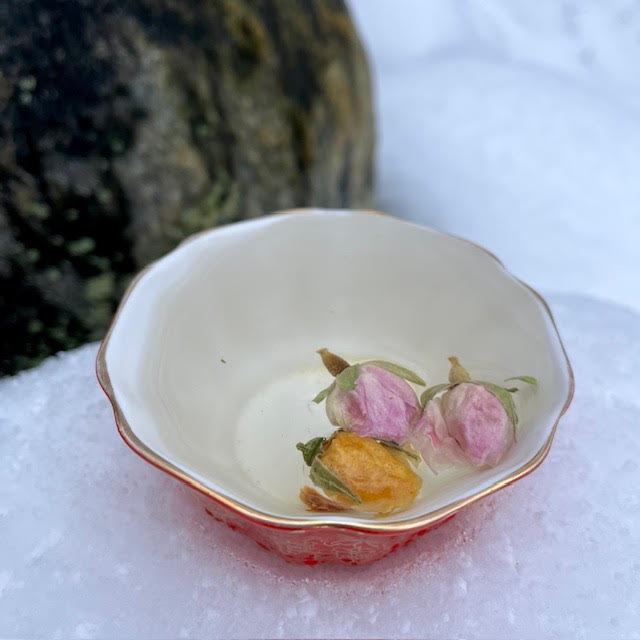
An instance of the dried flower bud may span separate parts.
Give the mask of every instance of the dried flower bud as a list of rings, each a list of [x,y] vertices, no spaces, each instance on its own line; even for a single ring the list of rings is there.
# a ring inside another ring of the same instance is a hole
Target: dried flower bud
[[[326,402],[327,416],[332,424],[361,436],[387,440],[401,444],[407,441],[411,430],[421,413],[421,408],[415,392],[402,378],[376,364],[366,363],[345,369],[336,379],[336,383],[329,393]],[[346,384],[341,380],[344,375]]]
[[[300,497],[310,510],[323,511],[342,510],[346,508],[375,513],[388,513],[397,509],[404,509],[411,505],[421,489],[421,479],[413,470],[405,453],[369,438],[364,438],[351,433],[339,431],[317,453],[312,462],[310,476],[315,485],[324,490],[328,497],[326,498],[313,489],[306,487],[301,490]]]
[[[514,441],[514,429],[505,409],[498,397],[479,384],[462,383],[445,393],[441,401],[442,415],[449,434],[457,441],[472,466],[497,465],[503,457]]]
[[[518,391],[516,387],[508,389],[493,383],[472,380],[466,370],[455,357],[450,357],[451,369],[449,375],[449,383],[435,385],[424,392],[422,400],[425,406],[422,417],[418,420],[411,434],[411,443],[421,454],[426,463],[435,471],[440,467],[447,464],[466,463],[476,467],[498,465],[514,441],[515,429],[518,419],[512,394]],[[529,376],[520,376],[509,379],[524,382],[535,387],[538,381]],[[435,397],[443,393],[441,398]]]
[[[411,444],[421,454],[424,461],[436,474],[440,468],[453,464],[464,464],[468,461],[458,441],[450,434],[441,412],[440,399],[435,399],[428,402],[421,417],[414,427],[411,439]]]

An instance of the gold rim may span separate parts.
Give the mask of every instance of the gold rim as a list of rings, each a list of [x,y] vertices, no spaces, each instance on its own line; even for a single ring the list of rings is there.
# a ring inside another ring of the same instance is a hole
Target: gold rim
[[[126,290],[99,349],[96,360],[96,373],[99,383],[111,403],[118,431],[125,442],[133,451],[151,464],[232,510],[254,521],[273,527],[295,529],[321,527],[330,527],[375,532],[402,532],[429,526],[451,515],[466,506],[503,488],[535,470],[545,459],[550,449],[559,421],[568,409],[573,398],[575,385],[573,370],[547,301],[534,289],[511,274],[494,254],[474,242],[431,229],[437,233],[461,240],[483,251],[497,262],[507,275],[527,289],[539,300],[550,319],[565,358],[569,380],[569,388],[566,400],[545,443],[531,460],[507,476],[483,490],[423,516],[403,521],[390,523],[353,522],[316,519],[312,520],[274,516],[243,504],[204,485],[152,450],[135,435],[116,399],[106,364],[106,349],[113,330],[126,301],[137,284],[155,263],[149,265],[136,275]],[[193,235],[184,240],[181,244],[215,232],[223,227],[216,227]],[[296,209],[274,213],[269,215],[296,215],[313,209]],[[393,217],[386,213],[373,210],[358,211]]]

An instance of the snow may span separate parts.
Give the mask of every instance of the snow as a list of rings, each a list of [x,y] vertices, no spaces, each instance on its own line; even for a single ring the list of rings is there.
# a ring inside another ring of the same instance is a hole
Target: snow
[[[392,556],[365,568],[291,566],[210,518],[188,490],[135,456],[118,437],[109,405],[94,379],[95,344],[50,359],[37,369],[0,381],[0,532],[0,637],[267,637],[617,637],[640,638],[640,437],[637,427],[639,413],[640,313],[581,296],[553,295],[549,297],[574,366],[578,385],[573,406],[560,424],[549,458],[537,471],[503,491],[462,511],[454,520]]]
[[[378,208],[474,240],[496,253],[514,273],[536,288],[567,292],[578,291],[640,308],[640,217],[637,212],[640,196],[640,79],[635,71],[640,57],[640,4],[629,2],[529,2],[525,0],[405,1],[391,5],[383,0],[352,0],[351,5],[371,56],[379,122]]]
[[[561,422],[551,453],[540,469],[505,490],[463,510],[454,520],[379,563],[363,568],[290,566],[210,518],[187,489],[136,457],[118,438],[109,406],[94,377],[95,344],[50,359],[36,369],[0,382],[0,637],[393,637],[615,637],[640,638],[640,371],[640,215],[640,75],[640,4],[627,0],[531,3],[524,0],[401,0],[354,0],[350,1],[372,59],[379,123],[378,208],[475,240],[495,252],[513,272],[548,295],[576,373],[575,402]]]

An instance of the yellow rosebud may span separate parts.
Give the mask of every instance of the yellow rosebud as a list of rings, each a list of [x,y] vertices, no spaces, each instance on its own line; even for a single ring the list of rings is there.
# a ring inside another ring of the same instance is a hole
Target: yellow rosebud
[[[332,510],[330,506],[332,501],[336,508],[353,508],[363,511],[384,514],[396,510],[409,508],[420,491],[422,480],[412,469],[406,454],[367,437],[360,437],[355,434],[340,431],[325,446],[323,451],[318,456],[319,461],[360,501],[356,504],[346,493],[324,488],[330,502],[325,501],[323,510]],[[301,493],[301,497],[310,509],[319,510],[320,500],[306,488]]]

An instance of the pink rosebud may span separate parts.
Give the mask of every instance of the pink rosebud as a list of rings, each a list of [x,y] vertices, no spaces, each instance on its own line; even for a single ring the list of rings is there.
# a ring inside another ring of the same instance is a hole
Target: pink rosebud
[[[477,467],[498,465],[514,441],[514,431],[518,418],[512,396],[519,389],[503,387],[494,383],[471,380],[470,375],[455,357],[450,357],[451,366],[448,383],[438,384],[427,389],[421,399],[425,406],[423,414],[415,425],[410,438],[411,443],[421,454],[425,462],[436,473],[438,468],[448,464],[465,463]],[[538,382],[531,376],[516,376],[508,379],[523,382],[536,388]],[[441,399],[436,397],[443,392]]]
[[[452,464],[468,463],[468,461],[459,443],[449,432],[441,411],[440,399],[436,399],[428,402],[422,415],[414,427],[410,440],[412,445],[422,456],[425,463],[437,474],[439,468]]]
[[[339,384],[335,384],[327,396],[326,405],[326,413],[332,424],[361,436],[391,441],[400,444],[406,442],[413,426],[420,416],[421,406],[413,389],[399,376],[375,364],[367,363],[357,366],[357,376],[352,390],[346,390]]]
[[[514,441],[514,427],[500,399],[480,384],[464,383],[455,386],[442,397],[441,403],[442,415],[449,434],[457,441],[468,460],[474,466],[497,465]]]

